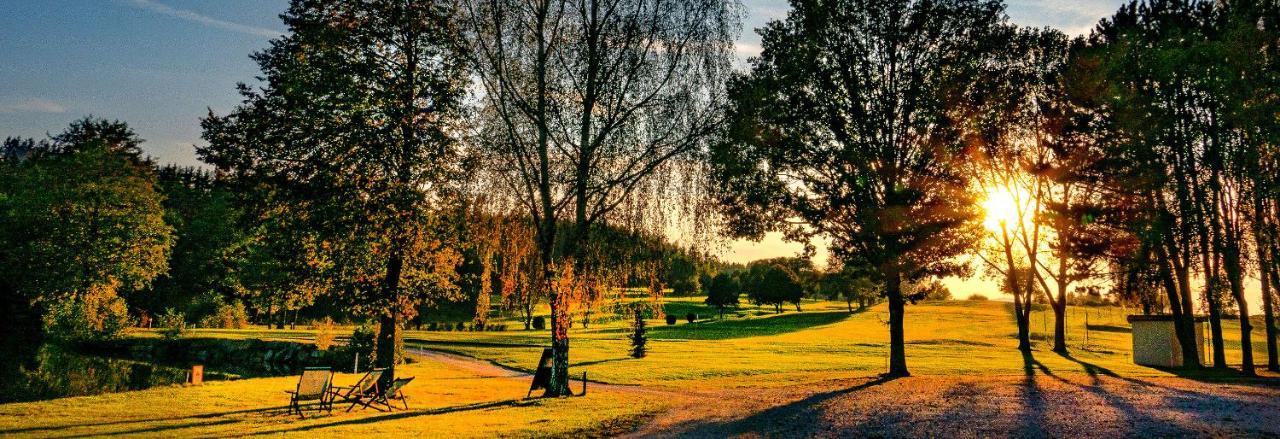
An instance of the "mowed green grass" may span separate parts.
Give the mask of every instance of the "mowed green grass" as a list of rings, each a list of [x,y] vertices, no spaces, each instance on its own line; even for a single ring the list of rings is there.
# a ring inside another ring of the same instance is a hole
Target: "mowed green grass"
[[[429,360],[401,367],[399,374],[418,378],[407,390],[414,410],[388,414],[362,410],[303,420],[284,414],[285,390],[294,387],[296,377],[262,378],[28,403],[0,405],[0,435],[61,436],[104,435],[185,436],[272,435],[421,435],[444,437],[599,435],[624,431],[656,413],[681,403],[686,391],[788,386],[883,373],[888,352],[887,311],[883,305],[850,314],[840,302],[805,302],[803,312],[789,311],[780,315],[750,306],[734,311],[731,317],[668,325],[660,319],[649,320],[649,352],[644,359],[630,359],[625,318],[571,330],[572,373],[576,377],[585,370],[592,381],[649,386],[659,392],[637,391],[622,387],[597,386],[586,398],[522,400],[528,387],[528,377],[498,377]],[[1118,308],[1071,308],[1068,330],[1071,357],[1050,353],[1051,314],[1039,310],[1031,317],[1035,351],[1029,358],[1017,351],[1010,304],[991,301],[951,301],[909,305],[906,318],[907,360],[913,374],[974,377],[1034,373],[1109,375],[1125,377],[1166,376],[1172,372],[1134,365],[1129,354],[1131,339],[1124,311]],[[408,346],[455,352],[516,369],[531,370],[547,341],[546,331],[511,330],[499,332],[406,331]],[[264,338],[308,342],[316,333],[311,330],[193,330],[190,337]],[[663,301],[672,314],[691,312],[710,317],[714,312],[691,298],[668,298]],[[1239,363],[1237,325],[1225,323],[1229,361]],[[1265,350],[1260,330],[1254,338],[1258,361]],[[344,374],[337,379],[339,384],[352,383],[357,376]],[[137,331],[134,336],[152,336],[151,331]]]
[[[804,303],[804,312],[761,313],[749,306],[736,317],[670,325],[660,320],[649,320],[649,354],[643,359],[628,358],[627,328],[621,323],[571,331],[571,363],[576,373],[585,369],[592,379],[611,383],[703,388],[774,386],[882,373],[887,369],[888,341],[886,306],[880,305],[851,315],[839,302]],[[1058,373],[1111,373],[1130,376],[1164,376],[1170,372],[1132,364],[1130,335],[1125,310],[1113,307],[1071,307],[1068,313],[1068,341],[1072,355],[1064,356],[1051,352],[1053,317],[1050,310],[1038,310],[1032,314],[1033,359],[1026,359],[1017,349],[1011,304],[993,301],[950,301],[919,304],[907,307],[906,330],[908,366],[917,375],[1021,375],[1034,363]],[[456,352],[526,371],[534,366],[547,340],[543,331],[482,332],[409,331],[405,338],[410,345]],[[1229,364],[1240,363],[1238,324],[1224,322]],[[667,299],[669,309],[697,309],[702,316],[714,315],[691,299]],[[1263,360],[1264,340],[1260,330],[1254,332],[1255,360]]]
[[[788,307],[783,314],[774,314],[773,309],[746,306],[728,311],[723,321],[697,298],[665,298],[662,302],[668,313],[681,317],[676,325],[668,325],[661,319],[647,319],[649,339],[646,358],[629,358],[629,320],[619,318],[584,329],[577,323],[571,331],[571,366],[575,375],[587,371],[590,379],[609,383],[710,389],[737,387],[774,386],[878,374],[886,370],[888,353],[887,308],[883,304],[850,314],[844,302],[805,301],[800,312]],[[1070,356],[1052,353],[1053,314],[1047,309],[1037,309],[1030,319],[1035,350],[1030,360],[1017,351],[1011,304],[997,301],[944,301],[909,305],[905,316],[908,365],[914,375],[1024,375],[1028,366],[1045,367],[1056,373],[1111,373],[1128,376],[1168,376],[1170,372],[1132,364],[1130,327],[1125,318],[1129,310],[1113,307],[1069,307],[1067,328]],[[524,331],[515,320],[504,320],[510,330],[485,332],[408,330],[404,336],[408,346],[459,353],[516,369],[531,371],[549,340],[546,331]],[[191,336],[271,339],[301,341],[311,340],[314,330],[193,330]],[[1232,320],[1223,323],[1229,365],[1240,363],[1238,325]],[[1265,361],[1265,342],[1259,321],[1254,332],[1255,363]],[[686,323],[684,313],[699,313],[700,321]]]
[[[0,404],[0,436],[63,437],[111,436],[186,437],[276,436],[297,437],[490,437],[597,436],[628,430],[669,403],[658,396],[594,389],[584,398],[523,400],[528,388],[528,379],[487,376],[434,362],[422,362],[399,367],[398,375],[417,377],[405,390],[411,409],[385,413],[370,409],[345,412],[346,405],[338,405],[331,415],[308,412],[306,420],[287,413],[288,391],[297,384],[297,377],[260,378],[206,383],[200,386],[171,386],[138,391],[25,403]],[[351,386],[359,377],[353,374],[338,374],[334,384]]]

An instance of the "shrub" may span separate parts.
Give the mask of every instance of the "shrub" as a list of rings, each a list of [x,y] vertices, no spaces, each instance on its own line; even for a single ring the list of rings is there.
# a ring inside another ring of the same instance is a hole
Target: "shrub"
[[[427,330],[430,331],[434,331],[438,330],[438,326],[436,322],[430,322],[429,321]]]
[[[669,314],[665,315],[665,320],[668,325],[674,325],[676,324],[678,319],[675,315]]]
[[[691,312],[686,314],[686,319],[688,323],[693,323],[698,319],[698,315],[695,313]]]
[[[967,299],[967,300],[972,301],[985,301],[989,299],[986,296],[978,294],[971,294]]]
[[[181,313],[172,308],[168,308],[158,318],[157,326],[162,328],[160,333],[165,340],[174,340],[182,337],[186,330],[186,325],[185,316]]]
[[[322,321],[315,325],[316,333],[314,343],[318,350],[323,351],[327,351],[333,344],[335,337],[335,325],[332,319],[326,316]]]
[[[466,326],[464,322],[458,322],[457,324],[456,322],[455,330],[460,332],[462,331],[466,331]]]
[[[630,356],[633,358],[642,358],[646,355],[647,333],[646,323],[644,317],[643,310],[639,307],[634,307],[633,312],[634,317],[631,328],[632,332],[629,337],[631,344],[631,349]],[[671,322],[670,315],[669,316],[669,322]]]
[[[546,324],[544,316],[537,316],[533,318],[532,323],[533,329],[538,330],[542,330],[546,329]]]
[[[222,303],[218,305],[213,314],[204,317],[200,322],[200,326],[208,328],[239,329],[243,329],[248,327],[248,319],[247,312],[243,304],[237,300],[230,303]]]
[[[936,279],[929,279],[924,281],[910,285],[905,288],[909,292],[909,296],[915,298],[912,300],[939,301],[952,300],[952,293],[942,282]]]
[[[348,348],[352,351],[353,355],[358,355],[362,358],[361,362],[365,364],[372,364],[375,360],[376,335],[377,331],[375,327],[367,325],[362,325],[355,328],[348,343]]]
[[[64,300],[51,303],[44,322],[46,331],[54,337],[69,340],[96,340],[117,338],[130,324],[127,307],[123,299],[112,294],[95,294],[91,293],[80,299]]]

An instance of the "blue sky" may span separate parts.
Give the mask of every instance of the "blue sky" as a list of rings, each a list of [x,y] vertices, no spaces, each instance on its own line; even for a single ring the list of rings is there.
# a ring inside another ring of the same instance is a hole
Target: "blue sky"
[[[237,81],[250,81],[258,71],[247,56],[283,30],[277,16],[287,6],[287,0],[0,0],[0,109],[0,136],[43,137],[46,133],[60,131],[70,121],[88,114],[129,122],[147,141],[143,149],[163,162],[196,164],[192,146],[200,141],[198,121],[208,108],[225,113],[238,102],[234,87]],[[1026,25],[1056,27],[1070,33],[1085,33],[1098,19],[1114,11],[1121,0],[1009,0],[1008,13],[1015,22]],[[786,0],[744,0],[748,11],[738,49],[744,56],[759,52],[759,39],[753,30],[767,22],[784,16],[788,8]]]

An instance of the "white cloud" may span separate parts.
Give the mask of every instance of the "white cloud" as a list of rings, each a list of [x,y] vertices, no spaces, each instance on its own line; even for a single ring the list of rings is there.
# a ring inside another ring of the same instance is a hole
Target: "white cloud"
[[[211,17],[192,11],[177,9],[152,0],[130,0],[130,4],[137,8],[159,14],[173,17],[224,30],[252,35],[268,37],[277,37],[281,35],[280,31],[271,29],[240,24]]]
[[[739,41],[735,43],[735,51],[739,59],[744,60],[751,57],[759,56],[762,52],[762,48],[760,44]]]
[[[0,113],[64,113],[68,110],[62,105],[52,101],[40,99],[28,99],[22,101],[10,103],[0,103]]]
[[[1070,35],[1085,35],[1096,25],[1099,20],[1113,14],[1125,0],[1010,0],[1008,4],[1008,12],[1012,21],[1018,24],[1032,26],[1048,26],[1056,28]]]

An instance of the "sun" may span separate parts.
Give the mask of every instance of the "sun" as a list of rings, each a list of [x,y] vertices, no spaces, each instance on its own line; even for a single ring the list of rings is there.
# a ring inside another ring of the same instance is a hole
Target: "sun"
[[[1011,230],[1017,226],[1023,219],[1019,212],[1018,197],[1012,192],[1006,189],[1000,188],[987,191],[983,206],[985,214],[984,226],[991,232],[999,233],[1002,229],[1002,225]]]

